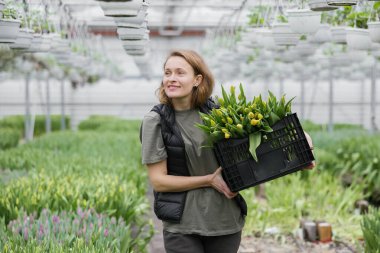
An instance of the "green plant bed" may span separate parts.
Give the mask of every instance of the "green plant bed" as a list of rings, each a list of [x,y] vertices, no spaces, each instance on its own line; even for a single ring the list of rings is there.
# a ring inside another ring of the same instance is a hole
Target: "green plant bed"
[[[258,233],[263,234],[269,228],[276,227],[283,234],[293,233],[298,227],[302,218],[307,218],[313,220],[324,220],[332,224],[335,238],[342,238],[346,240],[357,240],[361,237],[360,222],[361,216],[355,214],[354,209],[354,202],[359,199],[363,199],[363,185],[357,185],[345,188],[340,183],[339,179],[326,172],[316,171],[306,171],[278,179],[265,184],[266,197],[266,201],[259,201],[255,196],[255,189],[250,189],[242,192],[248,204],[248,214],[244,231],[245,235],[250,235]]]
[[[15,147],[18,145],[20,138],[21,137],[19,132],[20,131],[9,128],[0,128],[0,150],[3,150]]]
[[[10,128],[16,130],[18,130],[22,137],[24,134],[25,129],[24,116],[22,115],[14,115],[12,116],[7,116],[0,120],[0,128]],[[45,133],[46,132],[45,127],[45,121],[46,117],[43,115],[36,115],[34,123],[34,136],[39,136]],[[51,115],[51,130],[54,131],[59,131],[61,128],[61,116],[59,115]],[[65,123],[67,127],[70,123],[69,117],[65,116]]]
[[[52,252],[72,251],[77,247],[83,247],[76,249],[83,253],[83,249],[92,249],[88,252],[144,252],[153,232],[149,227],[135,228],[127,223],[121,218],[117,219],[101,213],[96,213],[94,209],[83,210],[79,208],[76,212],[69,212],[63,211],[59,213],[44,209],[39,217],[35,214],[21,213],[18,219],[11,221],[6,227],[4,223],[0,224],[0,248],[4,252],[11,250],[22,250],[22,252],[28,252],[32,250],[40,250]]]
[[[118,118],[113,116],[108,116],[94,115],[92,116],[91,116],[87,119],[81,122],[78,126],[79,130],[87,130],[106,131],[127,132],[134,131],[138,131],[142,122],[139,120],[126,120]]]
[[[362,220],[361,225],[363,232],[364,244],[364,248],[366,253],[380,253],[380,209],[372,209],[369,214],[365,215]]]

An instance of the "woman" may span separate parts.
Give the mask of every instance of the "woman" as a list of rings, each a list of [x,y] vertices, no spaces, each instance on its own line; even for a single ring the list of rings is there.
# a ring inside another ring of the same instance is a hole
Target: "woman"
[[[164,65],[164,76],[160,87],[158,91],[161,104],[154,107],[144,118],[141,130],[142,146],[142,162],[147,165],[149,178],[155,192],[155,198],[154,209],[157,216],[163,220],[164,245],[167,253],[237,253],[240,243],[242,230],[246,213],[245,201],[237,193],[231,192],[221,175],[221,170],[212,150],[208,148],[202,148],[206,143],[206,136],[201,130],[195,127],[195,123],[202,123],[199,112],[207,112],[215,106],[210,99],[214,85],[213,76],[201,57],[196,52],[187,50],[173,51],[168,57]]]

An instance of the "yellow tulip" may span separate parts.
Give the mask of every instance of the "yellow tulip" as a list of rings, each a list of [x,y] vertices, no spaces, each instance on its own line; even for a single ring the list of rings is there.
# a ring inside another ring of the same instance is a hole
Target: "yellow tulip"
[[[216,124],[214,120],[210,120],[210,122],[211,126],[215,126]]]
[[[252,126],[256,126],[259,122],[261,120],[252,119],[250,122],[250,123]]]
[[[255,115],[254,114],[253,112],[249,112],[248,117],[249,119],[253,119]]]
[[[232,118],[228,117],[227,116],[227,120],[229,124],[233,124],[233,122]]]
[[[258,112],[257,118],[260,120],[263,118],[263,115],[259,113]]]
[[[228,133],[228,129],[224,128],[221,129],[223,133]]]
[[[237,124],[236,127],[240,130],[244,129],[242,128],[244,127],[240,124]]]
[[[228,133],[225,133],[225,138],[228,139],[230,138],[230,133],[226,132]]]

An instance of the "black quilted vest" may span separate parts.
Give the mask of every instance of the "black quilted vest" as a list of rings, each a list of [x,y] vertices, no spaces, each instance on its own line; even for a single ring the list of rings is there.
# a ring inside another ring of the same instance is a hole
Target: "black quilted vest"
[[[185,145],[179,128],[175,121],[175,113],[172,107],[164,104],[158,104],[151,109],[161,116],[161,130],[163,139],[167,153],[167,167],[169,175],[186,176],[190,176],[186,162]],[[154,212],[159,219],[173,223],[178,223],[180,222],[185,204],[187,192],[154,192]],[[204,105],[199,108],[202,113],[209,113],[212,109],[218,107],[210,98]],[[243,216],[246,216],[247,212],[247,207],[245,202],[240,193],[235,199],[241,210]]]

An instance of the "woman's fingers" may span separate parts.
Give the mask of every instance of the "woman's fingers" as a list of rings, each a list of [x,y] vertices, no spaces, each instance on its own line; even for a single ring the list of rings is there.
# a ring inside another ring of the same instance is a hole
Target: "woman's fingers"
[[[223,178],[221,173],[222,169],[220,166],[214,173],[214,175],[212,181],[212,187],[217,190],[221,193],[225,195],[226,197],[230,199],[236,196],[238,194],[231,191],[226,183]]]

